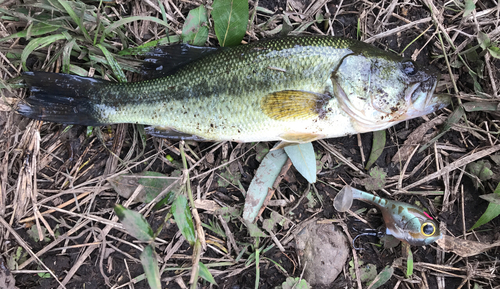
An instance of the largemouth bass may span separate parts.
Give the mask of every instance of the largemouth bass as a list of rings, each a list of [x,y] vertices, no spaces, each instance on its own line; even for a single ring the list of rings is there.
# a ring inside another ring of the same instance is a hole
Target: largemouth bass
[[[351,207],[353,199],[359,200],[376,206],[382,213],[383,218],[386,228],[386,234],[391,235],[396,238],[409,244],[419,246],[431,244],[442,237],[439,226],[430,215],[420,208],[406,203],[396,201],[388,200],[348,186],[345,186],[337,195],[334,200],[334,206],[336,210],[342,212],[346,211]]]
[[[411,61],[356,40],[336,37],[318,36],[304,36],[262,40],[246,45],[210,51],[178,68],[170,75],[156,79],[132,83],[115,83],[99,79],[42,72],[27,72],[22,75],[32,95],[19,105],[18,112],[27,117],[52,122],[93,126],[118,123],[131,123],[151,125],[150,131],[155,135],[185,139],[244,142],[281,140],[287,143],[302,143],[320,139],[384,129],[405,120],[427,114],[446,106],[450,101],[448,97],[432,95],[439,75]],[[181,50],[184,58],[189,59],[190,46],[184,45]]]

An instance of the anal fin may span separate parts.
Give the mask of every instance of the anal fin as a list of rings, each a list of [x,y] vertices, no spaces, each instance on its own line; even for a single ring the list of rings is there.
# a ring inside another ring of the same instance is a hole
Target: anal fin
[[[291,132],[287,132],[280,135],[279,136],[282,140],[279,144],[272,148],[271,150],[275,150],[283,148],[291,145],[295,145],[303,143],[311,142],[325,137],[325,135],[319,134],[309,133]]]
[[[210,141],[196,135],[181,132],[175,129],[170,127],[150,126],[149,127],[145,127],[145,129],[146,133],[156,137],[166,138],[180,140],[184,140],[205,141]]]
[[[310,133],[294,132],[287,132],[280,135],[279,136],[283,141],[291,143],[304,143],[311,142],[315,140],[320,139],[325,137],[325,135],[321,134]]]

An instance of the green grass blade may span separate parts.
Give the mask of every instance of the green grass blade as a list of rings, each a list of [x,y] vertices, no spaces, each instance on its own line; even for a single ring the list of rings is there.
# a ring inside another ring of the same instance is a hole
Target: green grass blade
[[[97,43],[96,47],[98,47],[102,51],[112,70],[115,75],[119,81],[120,82],[127,82],[127,79],[123,71],[118,63],[113,56],[103,45]]]
[[[386,133],[385,129],[380,131],[374,131],[373,134],[373,143],[372,148],[369,159],[365,167],[365,170],[368,170],[376,161],[379,158],[383,151],[385,147],[386,141]]]
[[[383,285],[388,281],[390,280],[394,272],[394,268],[392,266],[390,267],[385,267],[377,276],[372,282],[368,288],[369,289],[376,289]]]
[[[151,51],[151,49],[157,46],[160,46],[170,44],[177,43],[181,40],[179,35],[171,35],[157,40],[151,41],[137,47],[129,48],[118,52],[118,55],[124,56],[127,55],[143,55]]]
[[[212,284],[217,285],[214,278],[210,272],[209,272],[207,267],[202,263],[200,261],[199,266],[199,276],[205,280],[211,283]]]
[[[65,73],[69,73],[70,69],[70,62],[71,52],[73,49],[73,47],[76,43],[76,39],[73,39],[65,45],[63,49],[62,56],[62,72]]]
[[[137,212],[126,208],[121,205],[115,205],[114,210],[120,221],[129,234],[141,241],[149,242],[153,241],[154,234],[152,229],[147,222],[143,216]]]
[[[26,65],[26,61],[30,54],[35,50],[39,48],[42,48],[51,44],[59,40],[66,39],[66,36],[63,34],[55,34],[57,35],[52,35],[40,38],[34,39],[28,43],[28,44],[23,51],[21,55],[21,60],[22,66],[24,71],[28,71],[28,69]]]
[[[195,231],[190,210],[187,199],[184,195],[179,195],[175,200],[172,206],[171,211],[173,215],[179,229],[183,235],[192,247],[194,245],[196,240]]]
[[[407,256],[407,269],[405,273],[406,277],[409,278],[412,276],[413,272],[414,265],[413,260],[413,254],[411,250],[411,246],[409,244],[405,244]]]
[[[158,0],[158,4],[160,8],[163,21],[167,22],[167,19],[166,12],[165,8],[163,4],[160,0]]]
[[[30,36],[37,36],[42,35],[53,32],[60,28],[59,26],[50,25],[43,23],[38,23],[36,24],[30,25],[31,29]],[[28,33],[27,29],[22,31],[18,32],[3,38],[0,38],[0,43],[6,41],[10,39],[19,38],[28,38]]]
[[[88,76],[88,71],[78,66],[70,64],[68,69],[70,73],[85,77]]]
[[[156,257],[156,254],[152,245],[147,245],[144,249],[140,256],[141,262],[143,266],[146,277],[150,288],[155,289],[161,289],[161,284],[160,277],[159,268]]]
[[[500,205],[493,203],[495,202],[490,202],[486,210],[483,214],[478,220],[472,227],[469,231],[479,227],[487,223],[499,215],[500,215]],[[494,192],[496,194],[500,196],[500,183],[499,183],[496,188]]]
[[[58,3],[62,6],[72,19],[78,26],[85,38],[89,43],[93,43],[92,42],[91,38],[86,29],[83,22],[83,17],[78,17],[73,9],[67,1],[63,0],[58,0]],[[84,12],[84,9],[82,9],[82,12]]]
[[[256,269],[255,284],[254,288],[257,289],[258,289],[260,281],[260,253],[261,249],[259,248],[260,238],[258,238],[256,239],[255,250],[255,259]]]

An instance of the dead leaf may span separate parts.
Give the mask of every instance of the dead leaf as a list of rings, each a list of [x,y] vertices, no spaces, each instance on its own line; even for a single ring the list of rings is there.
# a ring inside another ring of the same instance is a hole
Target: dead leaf
[[[211,213],[213,213],[217,210],[221,208],[215,201],[209,200],[204,200],[196,199],[194,202],[196,208],[205,210]]]
[[[15,107],[19,99],[8,97],[4,98],[0,98],[0,111],[11,111],[13,106],[14,107]]]
[[[448,252],[452,252],[462,257],[468,257],[477,255],[486,251],[494,247],[500,246],[500,240],[492,244],[486,244],[474,241],[461,239],[456,237],[450,236],[445,235],[440,239],[435,242],[444,250]]]
[[[405,162],[409,157],[417,144],[421,144],[424,140],[424,135],[425,137],[427,131],[434,126],[443,124],[445,120],[445,116],[439,116],[427,122],[426,122],[421,125],[411,133],[405,141],[403,145],[394,156],[391,161],[395,163],[400,162]]]

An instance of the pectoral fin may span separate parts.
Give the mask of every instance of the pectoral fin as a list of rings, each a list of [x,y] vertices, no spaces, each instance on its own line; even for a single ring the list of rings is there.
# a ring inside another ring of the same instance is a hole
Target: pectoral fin
[[[272,93],[269,94],[262,99],[261,106],[263,112],[272,119],[284,121],[288,120],[305,119],[311,119],[322,115],[325,113],[323,109],[325,105],[331,97],[327,95],[323,94],[294,90],[285,90]]]

